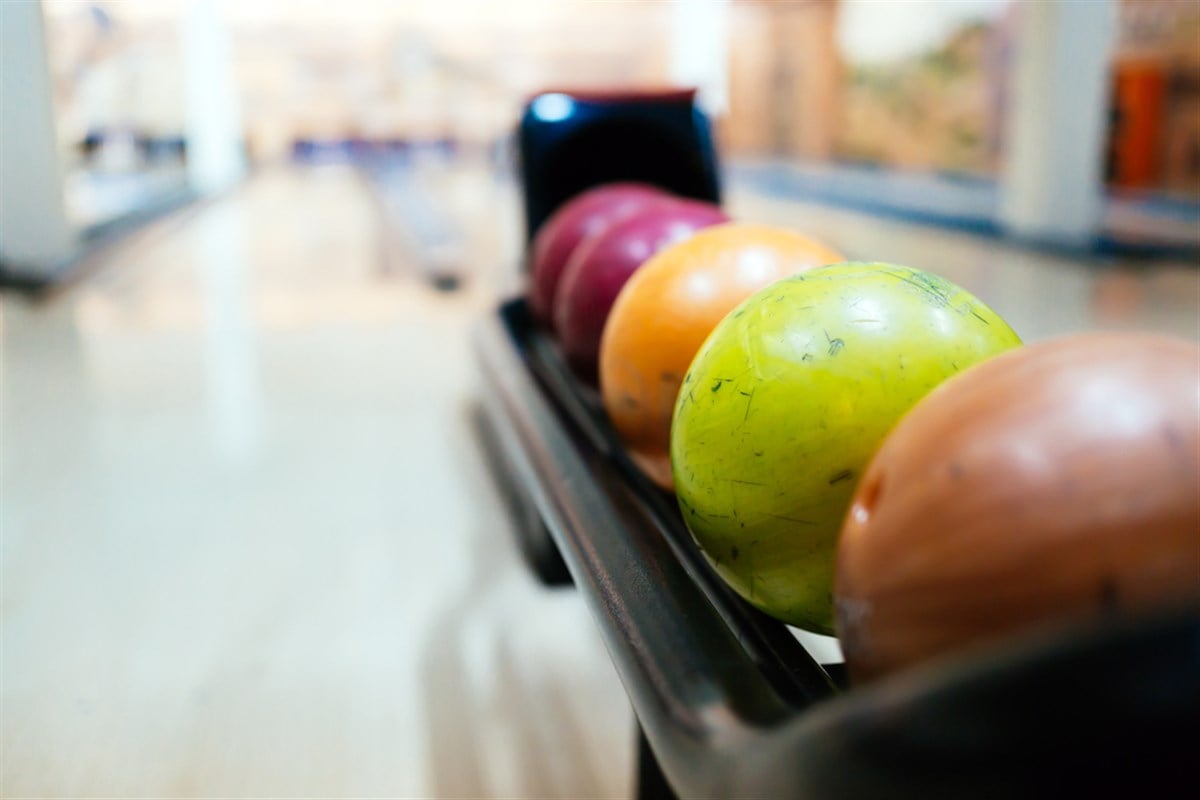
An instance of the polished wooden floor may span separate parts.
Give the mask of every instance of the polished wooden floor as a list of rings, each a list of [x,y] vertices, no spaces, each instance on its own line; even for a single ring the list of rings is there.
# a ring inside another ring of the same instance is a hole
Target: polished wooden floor
[[[460,292],[439,293],[425,279],[420,237],[386,234],[365,180],[346,167],[266,170],[237,192],[151,228],[98,257],[84,280],[44,303],[4,298],[0,678],[0,797],[401,797],[474,798],[625,797],[632,794],[634,723],[621,687],[581,602],[571,591],[540,588],[522,567],[470,425],[473,400],[481,390],[468,346],[471,324],[516,283],[517,216],[511,187],[462,170],[430,175],[430,191],[465,234],[448,258],[467,271]],[[1200,339],[1200,283],[1195,265],[1097,264],[1015,249],[998,242],[747,194],[734,188],[730,207],[740,216],[817,233],[856,258],[884,259],[938,271],[986,299],[1028,339],[1093,328],[1148,328]]]

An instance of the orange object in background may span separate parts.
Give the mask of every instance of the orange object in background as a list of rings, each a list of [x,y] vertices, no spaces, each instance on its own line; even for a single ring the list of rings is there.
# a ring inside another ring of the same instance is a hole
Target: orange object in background
[[[659,253],[634,274],[618,296],[605,327],[600,350],[600,380],[604,407],[634,461],[659,487],[673,489],[669,455],[670,428],[676,398],[685,375],[697,351],[717,324],[743,300],[778,280],[804,270],[844,260],[838,252],[817,241],[789,230],[754,224],[728,223],[703,230],[685,241]]]
[[[1162,65],[1149,61],[1127,61],[1116,65],[1115,84],[1115,116],[1111,147],[1111,182],[1116,186],[1124,188],[1137,188],[1155,185],[1160,177],[1160,155],[1167,86],[1167,75]]]

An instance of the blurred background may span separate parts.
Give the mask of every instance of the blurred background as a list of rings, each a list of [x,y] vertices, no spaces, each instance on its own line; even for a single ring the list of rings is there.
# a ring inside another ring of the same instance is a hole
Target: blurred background
[[[588,87],[698,85],[715,122],[723,155],[733,174],[765,191],[893,212],[986,230],[1029,228],[1004,217],[1001,190],[1019,183],[1021,149],[1022,116],[1089,120],[1072,137],[1099,180],[1083,180],[1087,190],[1106,193],[1099,219],[1056,234],[1081,241],[1088,236],[1195,250],[1200,175],[1200,10],[1178,0],[1108,0],[1049,10],[1011,0],[882,3],[874,0],[615,2],[345,2],[174,2],[45,0],[39,22],[11,9],[5,26],[15,41],[40,33],[44,40],[19,58],[46,62],[47,84],[38,99],[53,114],[53,158],[60,172],[66,228],[51,256],[70,254],[72,237],[136,209],[175,199],[224,170],[235,176],[234,159],[254,168],[291,162],[350,162],[386,172],[419,151],[456,161],[489,160],[501,172],[511,161],[508,144],[524,99],[546,86]],[[1047,90],[1042,100],[1019,90],[1021,52]],[[1051,32],[1051,15],[1082,19],[1070,34]],[[1037,170],[1042,182],[1073,181],[1071,164],[1058,164],[1059,175]],[[6,262],[22,261],[20,245],[8,247]],[[1061,143],[1046,141],[1051,163]]]
[[[823,238],[853,257],[899,262],[941,273],[985,299],[1028,340],[1080,330],[1135,327],[1200,339],[1200,8],[1190,0],[969,0],[627,1],[9,0],[0,4],[0,255],[3,430],[0,517],[0,796],[624,797],[632,791],[634,720],[607,657],[575,595],[538,586],[522,567],[473,432],[473,400],[482,391],[468,339],[474,323],[522,286],[523,232],[513,134],[525,102],[543,88],[694,87],[713,122],[732,216],[790,227]]]

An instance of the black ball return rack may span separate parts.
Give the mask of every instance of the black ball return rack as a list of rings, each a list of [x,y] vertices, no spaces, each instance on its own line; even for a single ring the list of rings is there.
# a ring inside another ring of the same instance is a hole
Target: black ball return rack
[[[533,324],[523,300],[506,303],[477,328],[474,347],[486,384],[481,401],[486,442],[501,479],[519,507],[517,533],[531,568],[546,582],[561,582],[566,572],[587,603],[632,703],[639,725],[638,798],[979,798],[1177,796],[1196,784],[1195,762],[1200,751],[1200,611],[1190,609],[1153,619],[1021,642],[1018,646],[915,670],[864,688],[845,690],[839,665],[819,665],[787,627],[755,610],[726,588],[694,545],[670,496],[644,478],[624,453],[589,389],[573,379],[549,337]]]
[[[1192,797],[1200,748],[1200,608],[1185,608],[1149,619],[1108,623],[1055,635],[1039,634],[991,650],[930,664],[860,688],[846,688],[841,664],[819,664],[789,628],[750,607],[721,581],[694,544],[672,496],[653,485],[630,461],[603,413],[595,391],[572,376],[550,336],[535,324],[523,300],[512,300],[488,315],[475,330],[474,350],[484,378],[478,419],[481,444],[512,507],[518,544],[531,570],[546,585],[574,584],[590,611],[630,699],[638,724],[638,800],[666,798],[885,798]],[[519,135],[529,231],[570,194],[606,180],[649,180],[689,196],[717,201],[716,160],[706,122],[686,92],[661,95],[553,95],[553,102],[527,106]]]

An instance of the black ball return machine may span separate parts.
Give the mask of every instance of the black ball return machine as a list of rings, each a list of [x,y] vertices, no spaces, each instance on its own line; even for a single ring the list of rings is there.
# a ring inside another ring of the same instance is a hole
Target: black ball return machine
[[[840,664],[819,664],[790,629],[749,606],[721,583],[694,544],[671,496],[649,482],[626,457],[592,390],[573,378],[548,335],[535,325],[522,298],[502,303],[475,331],[475,353],[487,385],[481,401],[481,441],[512,507],[520,549],[533,573],[546,584],[570,584],[582,594],[629,696],[638,721],[637,797],[650,798],[977,798],[1194,796],[1200,740],[1200,612],[1192,609],[1131,625],[1115,624],[1050,639],[1033,639],[990,656],[918,668],[863,688],[847,689]],[[710,127],[690,93],[546,93],[530,100],[519,127],[521,177],[529,238],[552,211],[578,192],[608,181],[642,181],[692,198],[720,201],[718,165]]]

